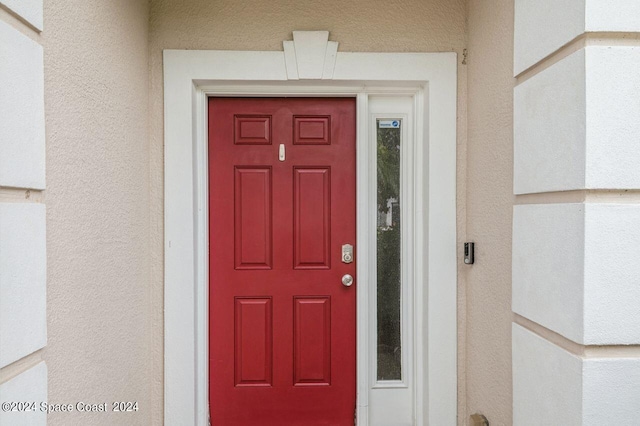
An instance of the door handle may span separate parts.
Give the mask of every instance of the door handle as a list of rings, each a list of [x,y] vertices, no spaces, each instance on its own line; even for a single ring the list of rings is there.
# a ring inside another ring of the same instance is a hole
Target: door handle
[[[342,278],[342,284],[347,287],[350,287],[353,283],[354,279],[353,278],[350,274],[345,274]]]

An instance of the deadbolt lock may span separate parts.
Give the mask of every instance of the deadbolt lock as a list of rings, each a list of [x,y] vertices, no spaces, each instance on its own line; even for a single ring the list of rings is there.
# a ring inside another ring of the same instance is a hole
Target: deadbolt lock
[[[349,244],[344,244],[342,247],[342,262],[346,264],[352,263],[354,259],[353,256],[353,246]]]

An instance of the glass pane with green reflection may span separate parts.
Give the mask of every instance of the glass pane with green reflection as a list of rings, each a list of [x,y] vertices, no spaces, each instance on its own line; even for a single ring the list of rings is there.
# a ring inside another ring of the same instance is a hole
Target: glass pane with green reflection
[[[377,249],[377,380],[401,380],[401,314],[400,225],[400,163],[401,133],[399,120],[377,120],[377,127]]]

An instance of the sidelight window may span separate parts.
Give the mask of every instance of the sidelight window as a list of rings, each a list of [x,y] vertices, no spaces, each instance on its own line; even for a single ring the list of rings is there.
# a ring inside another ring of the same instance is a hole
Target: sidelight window
[[[402,120],[398,119],[376,119],[377,146],[377,225],[376,233],[377,285],[376,291],[377,307],[377,369],[377,381],[402,380],[402,344],[401,321],[402,284],[401,279],[401,206],[400,183],[401,131]]]

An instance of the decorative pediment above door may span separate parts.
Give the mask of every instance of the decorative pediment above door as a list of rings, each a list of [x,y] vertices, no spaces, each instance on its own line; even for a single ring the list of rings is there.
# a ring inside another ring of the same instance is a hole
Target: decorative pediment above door
[[[334,69],[339,42],[329,41],[329,31],[293,31],[293,41],[283,41],[287,77],[289,80],[312,79],[333,79]]]

